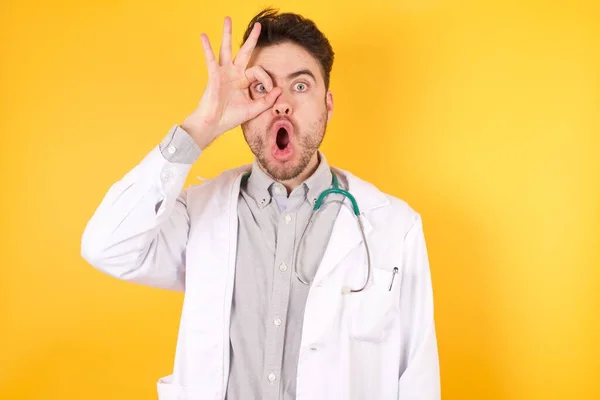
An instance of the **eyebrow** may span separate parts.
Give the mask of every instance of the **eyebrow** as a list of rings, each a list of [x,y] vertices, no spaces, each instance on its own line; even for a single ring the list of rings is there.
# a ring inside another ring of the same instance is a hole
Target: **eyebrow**
[[[289,74],[287,77],[288,80],[295,78],[302,75],[309,75],[313,80],[313,81],[317,82],[315,75],[309,70],[307,69],[302,69]],[[272,80],[274,80],[272,72],[269,71],[265,69],[265,72],[270,76]]]

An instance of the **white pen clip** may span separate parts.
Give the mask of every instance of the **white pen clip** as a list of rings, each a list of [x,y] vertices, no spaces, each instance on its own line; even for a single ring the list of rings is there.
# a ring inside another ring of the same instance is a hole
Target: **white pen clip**
[[[391,291],[393,285],[394,279],[396,274],[398,274],[398,268],[396,267],[394,267],[392,274],[392,278],[390,283],[389,290],[387,291]]]

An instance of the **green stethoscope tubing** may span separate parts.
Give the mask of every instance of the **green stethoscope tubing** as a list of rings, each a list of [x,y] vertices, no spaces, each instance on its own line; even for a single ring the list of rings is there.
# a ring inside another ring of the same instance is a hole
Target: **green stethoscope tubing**
[[[356,293],[361,291],[365,288],[369,281],[371,272],[371,262],[370,251],[368,246],[364,229],[364,225],[360,216],[360,210],[356,201],[353,195],[347,191],[340,188],[337,176],[332,169],[332,187],[323,191],[318,197],[314,205],[308,222],[305,226],[302,234],[298,242],[301,243],[304,237],[309,225],[313,223],[316,214],[328,204],[333,204],[324,202],[326,197],[331,194],[340,194],[351,201],[352,209],[358,223],[362,237],[367,257],[367,276],[362,286],[358,289],[353,289],[344,285],[342,292],[343,294],[352,293]],[[311,281],[303,278],[299,273],[296,267],[297,265],[298,251],[295,251],[293,269],[298,280],[305,285],[309,286],[313,283]],[[242,177],[242,185],[246,182],[250,176],[250,171]]]

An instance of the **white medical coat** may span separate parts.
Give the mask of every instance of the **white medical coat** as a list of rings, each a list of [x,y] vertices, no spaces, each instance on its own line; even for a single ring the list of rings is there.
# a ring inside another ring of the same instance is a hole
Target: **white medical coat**
[[[403,201],[383,193],[372,185],[341,169],[334,168],[356,199],[361,211],[372,259],[372,270],[368,286],[360,293],[342,294],[342,286],[361,287],[368,267],[356,217],[344,206],[335,223],[330,241],[307,298],[297,373],[297,400],[436,400],[440,398],[439,364],[434,320],[432,286],[427,252],[420,215]],[[246,166],[226,171],[211,181],[184,189],[184,182],[192,165],[167,162],[157,145],[142,161],[111,187],[85,228],[82,239],[82,256],[96,268],[117,278],[145,285],[185,292],[173,370],[171,375],[158,379],[157,387],[159,400],[221,400],[225,398],[229,368],[229,327],[234,278],[237,237],[237,207],[241,177],[251,166]],[[394,266],[399,269],[392,282]]]

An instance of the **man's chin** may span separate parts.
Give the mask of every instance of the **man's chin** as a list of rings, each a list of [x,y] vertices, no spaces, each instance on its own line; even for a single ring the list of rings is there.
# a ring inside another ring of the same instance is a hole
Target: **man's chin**
[[[261,169],[269,175],[273,179],[277,181],[288,181],[297,177],[302,171],[300,160],[295,157],[284,161],[279,160],[270,154],[266,155],[262,153],[262,157],[258,157],[258,161]]]
[[[294,160],[286,161],[283,162],[271,159],[264,166],[263,164],[263,168],[274,180],[281,181],[288,181],[295,178],[302,172],[298,165],[298,161]]]

